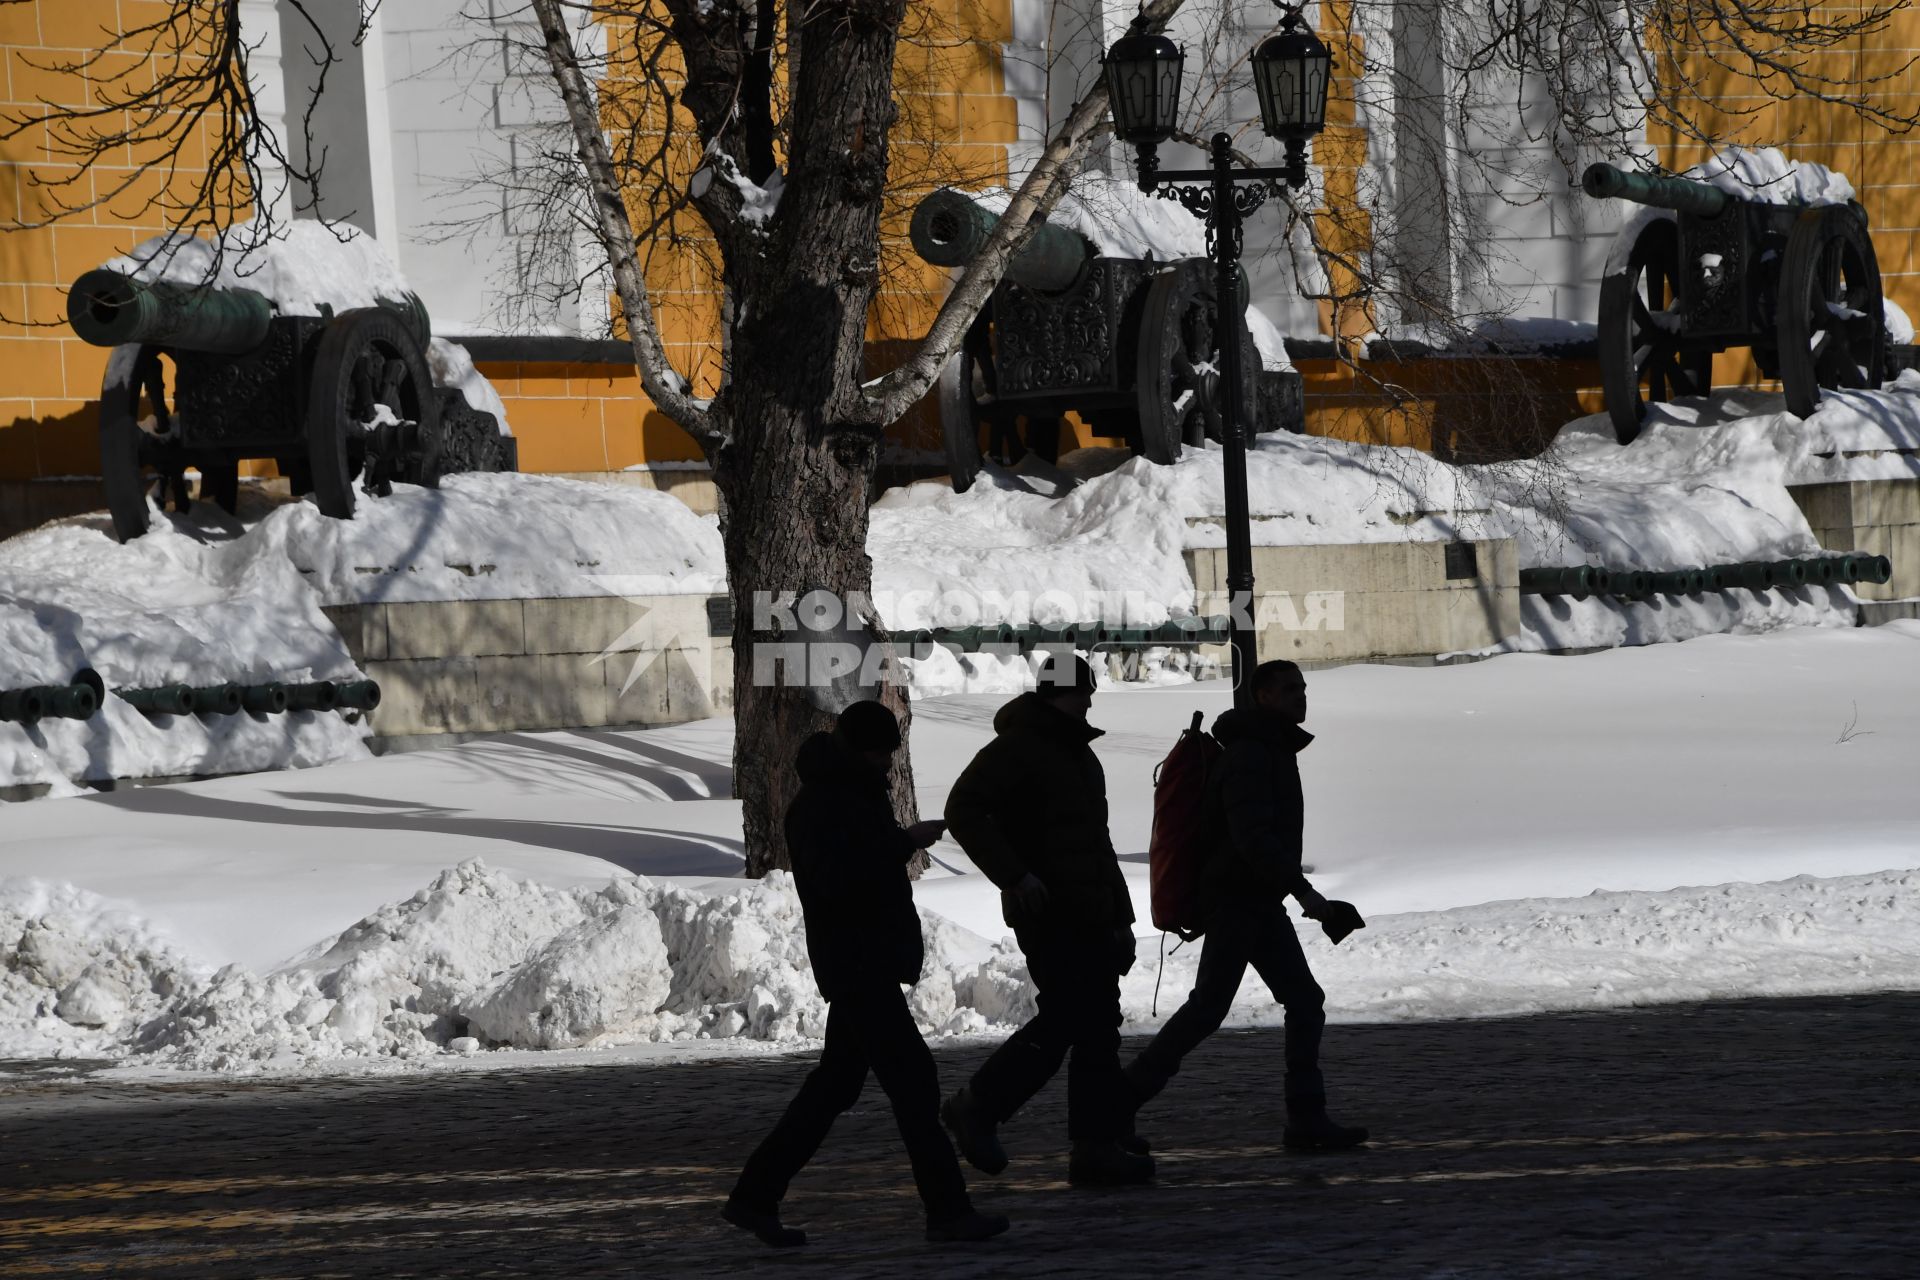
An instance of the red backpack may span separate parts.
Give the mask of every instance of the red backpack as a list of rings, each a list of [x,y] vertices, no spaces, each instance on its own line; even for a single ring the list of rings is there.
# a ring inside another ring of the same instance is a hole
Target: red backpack
[[[1220,744],[1202,728],[1203,713],[1196,711],[1190,724],[1154,772],[1154,809],[1149,853],[1152,925],[1188,941],[1201,935],[1203,923],[1200,917],[1200,885],[1203,866],[1210,853],[1205,812],[1208,773],[1224,751]]]

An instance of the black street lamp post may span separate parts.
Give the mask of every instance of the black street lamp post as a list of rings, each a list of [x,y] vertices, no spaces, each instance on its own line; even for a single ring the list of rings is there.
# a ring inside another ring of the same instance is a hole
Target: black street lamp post
[[[1156,151],[1176,130],[1184,54],[1169,38],[1144,31],[1142,20],[1110,48],[1104,62],[1116,138],[1136,146],[1139,187],[1149,193],[1160,187],[1205,221],[1209,255],[1216,269],[1218,377],[1225,391],[1211,394],[1221,422],[1228,551],[1227,581],[1233,625],[1231,642],[1235,706],[1248,707],[1252,694],[1248,676],[1257,660],[1249,509],[1241,335],[1244,318],[1239,300],[1239,264],[1243,247],[1242,222],[1284,184],[1293,190],[1305,186],[1307,140],[1323,128],[1332,56],[1293,7],[1287,7],[1280,31],[1262,43],[1251,59],[1264,130],[1287,146],[1287,163],[1281,167],[1234,167],[1231,136],[1221,131],[1211,139],[1211,165],[1208,169],[1160,171]]]

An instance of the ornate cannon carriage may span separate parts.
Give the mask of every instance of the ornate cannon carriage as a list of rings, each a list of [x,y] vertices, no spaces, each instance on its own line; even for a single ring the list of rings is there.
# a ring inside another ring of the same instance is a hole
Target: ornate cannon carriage
[[[1881,281],[1865,210],[1857,203],[1813,205],[1754,202],[1689,179],[1629,173],[1603,163],[1586,169],[1581,187],[1592,198],[1616,197],[1674,213],[1622,232],[1634,236],[1630,246],[1616,246],[1598,304],[1599,355],[1606,405],[1621,444],[1636,438],[1649,402],[1710,391],[1713,355],[1733,347],[1749,346],[1763,375],[1781,380],[1788,410],[1804,419],[1818,406],[1822,388],[1874,388],[1885,376],[1888,358]]]
[[[68,323],[83,341],[113,349],[102,385],[100,415],[102,477],[116,534],[124,542],[147,531],[149,493],[185,509],[187,468],[201,472],[201,496],[234,511],[241,460],[273,458],[297,495],[312,492],[323,513],[344,520],[354,513],[356,478],[370,495],[386,495],[396,480],[429,486],[456,470],[514,470],[515,445],[490,413],[471,407],[460,389],[434,385],[425,351],[431,339],[428,313],[417,295],[320,317],[277,314],[267,297],[250,290],[185,287],[101,269],[81,275],[68,294]]]
[[[1075,410],[1096,435],[1123,438],[1132,451],[1159,465],[1176,461],[1183,445],[1219,437],[1218,416],[1213,407],[1218,350],[1213,266],[1204,258],[1159,261],[1100,255],[1083,236],[1042,222],[1017,255],[941,378],[939,400],[944,444],[955,490],[968,488],[987,455],[1012,463],[1029,450],[1053,462],[1062,414]],[[911,219],[910,240],[919,256],[936,267],[963,266],[979,253],[996,218],[961,192],[941,188],[920,201]],[[1301,380],[1293,371],[1265,371],[1253,339],[1243,329],[1242,366],[1254,431],[1304,429]],[[1245,275],[1237,305],[1246,306]]]

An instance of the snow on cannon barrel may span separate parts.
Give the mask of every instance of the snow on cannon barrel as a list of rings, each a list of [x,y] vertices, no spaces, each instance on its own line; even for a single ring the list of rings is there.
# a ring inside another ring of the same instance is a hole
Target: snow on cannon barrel
[[[938,404],[950,476],[956,492],[967,489],[988,457],[1012,466],[1030,452],[1048,464],[1057,461],[1064,416],[1071,411],[1097,437],[1116,438],[1157,465],[1175,462],[1184,447],[1220,436],[1218,320],[1212,264],[1205,258],[1132,258],[1105,253],[1079,231],[1037,221],[938,381]],[[944,188],[925,196],[914,210],[908,234],[915,251],[933,266],[964,267],[985,248],[999,214],[967,194]],[[1253,430],[1305,429],[1300,375],[1290,370],[1267,371],[1249,329],[1241,327],[1242,402]],[[1238,303],[1245,308],[1248,285],[1242,272]]]
[[[184,512],[191,506],[186,473],[199,471],[199,497],[236,512],[240,464],[251,459],[274,461],[297,497],[310,492],[325,515],[351,519],[357,490],[384,497],[396,481],[432,487],[453,470],[512,470],[515,454],[493,413],[469,404],[460,388],[436,386],[426,353],[433,339],[427,306],[413,293],[315,315],[287,314],[270,298],[252,289],[149,279],[102,267],[80,276],[68,294],[68,320],[75,334],[90,344],[112,348],[100,401],[101,474],[116,535],[125,542],[147,531],[151,497]]]
[[[1699,170],[1720,176],[1720,185],[1679,177],[1628,172],[1602,163],[1587,168],[1580,185],[1593,198],[1618,198],[1667,212],[1627,220],[1609,257],[1598,303],[1598,353],[1607,410],[1622,445],[1636,439],[1652,403],[1710,392],[1715,354],[1748,346],[1763,377],[1780,379],[1788,410],[1804,419],[1818,407],[1823,389],[1878,387],[1889,361],[1881,281],[1866,215],[1844,182],[1817,166],[1794,166],[1775,153],[1728,152]]]

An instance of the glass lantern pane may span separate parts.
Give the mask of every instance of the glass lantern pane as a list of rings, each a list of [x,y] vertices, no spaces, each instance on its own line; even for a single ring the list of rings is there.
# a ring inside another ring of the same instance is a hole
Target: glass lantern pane
[[[1157,126],[1165,131],[1176,127],[1179,104],[1179,95],[1182,67],[1181,61],[1163,60],[1158,65],[1159,75],[1156,87],[1154,120]]]

